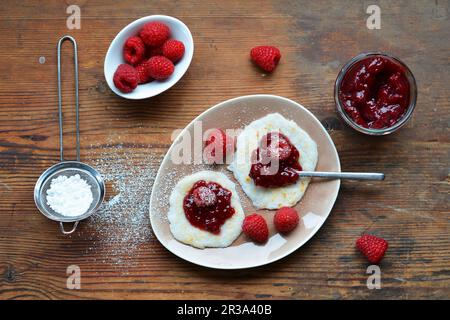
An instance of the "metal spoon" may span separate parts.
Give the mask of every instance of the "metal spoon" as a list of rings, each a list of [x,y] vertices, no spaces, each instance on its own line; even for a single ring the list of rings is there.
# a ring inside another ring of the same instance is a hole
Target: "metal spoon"
[[[379,181],[384,180],[385,176],[384,173],[373,173],[351,172],[329,172],[307,171],[296,171],[300,177],[316,177],[334,179],[340,179],[363,180],[377,180]]]

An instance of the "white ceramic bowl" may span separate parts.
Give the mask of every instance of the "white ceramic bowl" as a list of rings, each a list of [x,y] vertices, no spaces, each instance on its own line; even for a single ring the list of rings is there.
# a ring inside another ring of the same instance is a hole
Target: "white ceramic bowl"
[[[194,49],[194,45],[191,32],[185,24],[179,20],[173,17],[162,15],[153,15],[141,18],[129,24],[120,31],[111,43],[107,52],[104,63],[104,74],[107,82],[112,91],[123,98],[132,99],[143,99],[155,96],[167,90],[177,83],[186,72],[192,60]],[[113,76],[118,66],[125,62],[123,58],[123,47],[126,40],[130,37],[138,34],[141,29],[145,24],[154,21],[162,22],[168,25],[171,31],[171,38],[184,42],[185,52],[183,57],[180,61],[176,63],[174,73],[167,79],[163,81],[153,81],[149,83],[139,85],[130,93],[124,93],[117,89],[113,82]]]

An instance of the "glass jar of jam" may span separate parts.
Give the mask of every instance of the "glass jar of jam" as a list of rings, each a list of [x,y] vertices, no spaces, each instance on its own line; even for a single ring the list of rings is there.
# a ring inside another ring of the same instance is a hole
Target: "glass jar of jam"
[[[392,133],[404,125],[411,116],[416,105],[417,91],[415,79],[408,67],[398,59],[388,54],[373,52],[369,53],[363,53],[350,60],[341,70],[336,80],[334,96],[338,112],[345,122],[357,131],[370,135],[384,135]]]

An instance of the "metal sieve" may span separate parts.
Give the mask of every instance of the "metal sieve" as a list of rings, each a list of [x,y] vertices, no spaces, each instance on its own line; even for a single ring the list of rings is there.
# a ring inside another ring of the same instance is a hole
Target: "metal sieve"
[[[58,72],[58,105],[59,125],[60,147],[60,162],[54,165],[43,172],[37,181],[34,190],[34,200],[39,211],[49,219],[60,222],[60,229],[63,234],[72,234],[76,229],[79,222],[93,214],[100,207],[105,195],[105,185],[102,177],[94,168],[84,163],[80,162],[80,144],[79,121],[78,77],[77,45],[74,38],[70,36],[64,36],[58,41],[57,50]],[[61,91],[61,49],[62,43],[67,40],[73,42],[74,54],[75,97],[76,129],[76,161],[64,161],[63,135],[62,98]],[[51,181],[59,176],[63,175],[69,177],[79,173],[79,176],[89,184],[93,196],[93,200],[88,210],[80,216],[65,216],[53,210],[47,203],[47,191],[50,187]],[[72,229],[66,232],[63,222],[74,222]]]

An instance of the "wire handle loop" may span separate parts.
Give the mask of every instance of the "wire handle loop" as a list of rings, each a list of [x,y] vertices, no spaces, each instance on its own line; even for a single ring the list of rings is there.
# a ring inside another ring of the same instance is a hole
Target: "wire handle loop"
[[[75,102],[76,124],[76,160],[80,162],[80,143],[79,120],[79,106],[78,83],[78,67],[77,50],[77,46],[76,42],[74,38],[68,35],[66,35],[59,39],[57,47],[57,61],[58,83],[58,106],[59,124],[60,146],[60,160],[64,161],[63,134],[63,127],[62,104],[61,81],[61,46],[64,41],[68,40],[73,43],[74,57],[74,67],[75,89]]]

